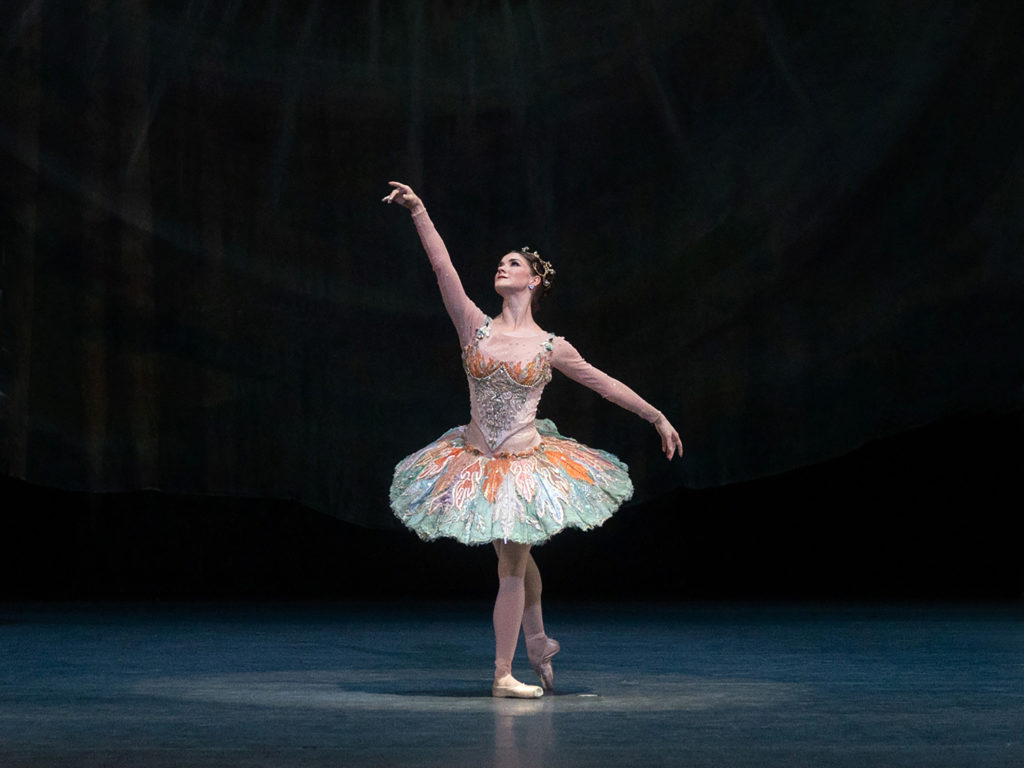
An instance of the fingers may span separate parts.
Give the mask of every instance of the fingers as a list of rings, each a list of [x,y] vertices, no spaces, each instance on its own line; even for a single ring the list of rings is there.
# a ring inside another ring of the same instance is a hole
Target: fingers
[[[389,181],[388,184],[394,188],[389,194],[382,198],[382,203],[391,204],[397,200],[401,203],[406,195],[413,196],[412,188],[403,183],[395,181]]]
[[[681,457],[683,454],[683,448],[681,440],[678,435],[675,435],[674,443],[675,454]],[[670,460],[672,457],[670,454]]]
[[[401,191],[402,184],[394,181],[389,181],[388,184],[395,188],[380,200],[387,204],[391,204],[395,198]]]
[[[662,443],[663,451],[669,461],[676,455],[682,456],[683,452],[683,448],[681,440],[677,432],[673,429],[669,434],[663,436]]]

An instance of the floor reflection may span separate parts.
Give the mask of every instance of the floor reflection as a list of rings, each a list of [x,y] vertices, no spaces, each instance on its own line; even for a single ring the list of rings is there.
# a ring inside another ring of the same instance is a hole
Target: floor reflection
[[[542,699],[522,700],[505,699],[495,700],[494,715],[494,768],[541,768],[546,765],[555,765],[555,760],[549,760],[553,753],[554,742],[553,727],[553,713],[555,708],[552,701]]]

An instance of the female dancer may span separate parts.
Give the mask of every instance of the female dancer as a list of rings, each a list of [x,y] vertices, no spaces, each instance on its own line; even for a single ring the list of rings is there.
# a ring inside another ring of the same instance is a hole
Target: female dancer
[[[458,333],[471,395],[471,423],[453,429],[397,465],[390,493],[391,506],[398,518],[425,540],[448,536],[467,544],[492,543],[497,553],[499,586],[494,608],[495,667],[492,696],[534,698],[553,688],[552,658],[561,646],[545,634],[540,602],[542,582],[530,549],[566,527],[586,529],[602,524],[633,493],[626,466],[610,453],[590,448],[558,434],[552,421],[534,419],[541,394],[554,368],[652,423],[661,437],[662,448],[669,459],[683,451],[680,436],[664,416],[625,385],[588,364],[568,341],[545,331],[533,320],[533,308],[550,287],[556,270],[527,247],[507,253],[498,264],[494,285],[503,302],[501,314],[489,318],[467,297],[444,244],[419,197],[405,183],[389,182],[393,189],[382,201],[408,207],[437,279],[445,307]],[[543,687],[520,683],[510,671],[521,626],[525,636],[528,658]]]

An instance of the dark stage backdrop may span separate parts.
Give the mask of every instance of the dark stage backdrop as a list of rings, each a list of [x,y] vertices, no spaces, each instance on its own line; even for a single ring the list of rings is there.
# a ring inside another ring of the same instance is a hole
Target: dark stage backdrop
[[[3,331],[0,472],[39,484],[74,490],[158,489],[292,499],[360,524],[391,525],[385,495],[395,461],[469,416],[456,341],[407,214],[379,203],[389,179],[407,180],[422,194],[472,294],[487,312],[500,306],[490,287],[494,264],[505,250],[525,244],[538,248],[558,269],[557,293],[538,319],[664,410],[680,429],[688,450],[681,465],[663,462],[651,427],[564,380],[554,381],[541,408],[566,433],[617,452],[632,466],[640,498],[751,479],[843,455],[866,441],[959,412],[1020,408],[1024,378],[1024,98],[1021,3],[866,2],[423,2],[13,1],[0,9],[0,167]]]

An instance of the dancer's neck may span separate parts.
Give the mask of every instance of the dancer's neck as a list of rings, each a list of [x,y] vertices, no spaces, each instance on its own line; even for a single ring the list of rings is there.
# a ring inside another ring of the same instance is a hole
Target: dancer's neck
[[[500,318],[502,327],[507,331],[541,330],[532,317],[531,295],[521,296],[517,295],[505,297]]]

